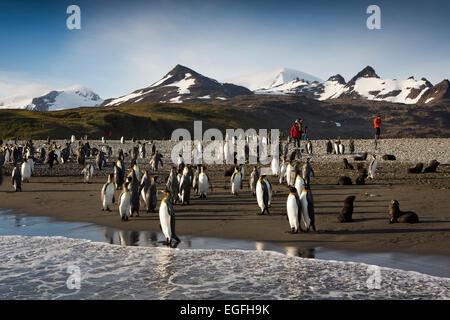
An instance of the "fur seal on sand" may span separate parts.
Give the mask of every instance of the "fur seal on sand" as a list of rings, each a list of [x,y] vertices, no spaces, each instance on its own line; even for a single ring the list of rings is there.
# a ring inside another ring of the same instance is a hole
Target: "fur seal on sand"
[[[436,160],[432,160],[429,164],[429,166],[424,169],[424,172],[427,173],[432,172],[436,172],[437,167],[439,166],[440,162],[439,162]]]
[[[367,154],[368,156],[367,152],[364,152],[362,156],[355,156],[354,159],[356,161],[365,161],[367,158]]]
[[[350,164],[346,158],[344,158],[343,161],[344,165],[344,169],[347,169],[354,170],[354,169],[353,165]]]
[[[353,203],[354,203],[355,196],[348,196],[344,201],[344,207],[341,211],[341,212],[338,216],[338,222],[344,223],[345,222],[351,222],[353,221],[352,216],[354,209]]]
[[[422,164],[424,163],[419,163],[413,168],[408,168],[408,173],[421,173],[424,165]]]
[[[385,160],[396,160],[396,157],[393,155],[385,154],[387,155],[383,155],[382,159]]]
[[[356,184],[359,185],[363,185],[365,184],[365,180],[368,176],[367,170],[362,164],[358,164],[357,169],[358,171],[358,175],[355,181]]]
[[[405,212],[400,211],[399,204],[400,203],[396,200],[391,200],[391,202],[389,208],[390,223],[417,223],[419,222],[419,218],[417,214],[411,211]]]
[[[350,178],[346,176],[341,176],[339,179],[337,184],[340,185],[352,185],[352,181],[351,178]]]

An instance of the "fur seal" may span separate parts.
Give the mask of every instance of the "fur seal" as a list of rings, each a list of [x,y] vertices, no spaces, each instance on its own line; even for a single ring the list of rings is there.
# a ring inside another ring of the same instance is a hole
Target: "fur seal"
[[[430,165],[426,167],[423,172],[425,173],[436,172],[437,167],[439,166],[440,162],[436,161],[438,160],[433,160],[428,164]]]
[[[347,169],[354,170],[354,169],[353,165],[350,164],[346,158],[343,159],[344,169]]]
[[[390,223],[417,223],[419,222],[419,218],[417,214],[411,211],[405,212],[400,211],[399,204],[400,203],[396,200],[392,200],[390,203],[389,210]]]
[[[396,157],[393,155],[385,154],[387,155],[383,155],[382,159],[386,161],[389,161],[387,160],[391,161],[396,160]]]
[[[347,176],[341,176],[339,179],[337,184],[340,185],[352,185],[352,179]]]
[[[415,167],[412,168],[408,168],[408,173],[412,173],[414,174],[421,173],[424,166],[423,163],[418,163]]]
[[[344,201],[344,207],[341,211],[341,212],[338,216],[338,222],[344,223],[345,222],[351,222],[353,221],[352,216],[354,209],[354,202],[355,196],[348,196]]]
[[[354,161],[365,161],[367,158],[367,154],[368,156],[367,152],[364,152],[362,156],[356,156],[354,157]]]

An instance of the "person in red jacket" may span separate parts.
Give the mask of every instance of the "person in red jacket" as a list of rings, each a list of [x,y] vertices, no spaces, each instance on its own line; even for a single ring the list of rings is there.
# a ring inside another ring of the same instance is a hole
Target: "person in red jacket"
[[[296,143],[297,147],[300,147],[301,134],[301,130],[300,123],[297,118],[291,129],[291,135],[292,137]]]
[[[376,132],[375,136],[376,134],[376,139],[378,140],[380,136],[381,119],[379,115],[374,119],[374,127]]]

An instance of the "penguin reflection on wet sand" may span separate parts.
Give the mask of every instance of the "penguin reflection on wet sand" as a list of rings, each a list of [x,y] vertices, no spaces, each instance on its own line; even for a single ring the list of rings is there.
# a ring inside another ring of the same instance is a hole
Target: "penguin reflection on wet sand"
[[[162,199],[159,210],[160,227],[164,235],[165,239],[165,245],[171,245],[174,239],[178,244],[180,241],[175,232],[175,213],[174,208],[172,202],[172,196],[170,192],[166,190],[166,196]]]

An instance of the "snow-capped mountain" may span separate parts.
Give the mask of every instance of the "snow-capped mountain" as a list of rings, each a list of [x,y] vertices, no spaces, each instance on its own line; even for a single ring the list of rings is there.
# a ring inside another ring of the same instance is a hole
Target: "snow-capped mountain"
[[[417,80],[412,77],[405,80],[389,79],[381,79],[372,67],[368,66],[355,75],[348,83],[340,74],[331,77],[326,81],[323,82],[312,76],[302,78],[298,77],[292,79],[296,72],[289,69],[278,69],[279,73],[273,72],[269,78],[266,74],[259,74],[260,79],[251,77],[243,78],[240,83],[246,83],[257,94],[301,94],[317,100],[342,99],[361,99],[409,104],[430,104],[442,99],[450,99],[449,81],[445,80],[434,86],[429,81],[424,78]],[[293,72],[284,72],[284,70],[289,70]]]
[[[54,111],[80,107],[82,106],[87,107],[100,106],[104,101],[95,93],[91,90],[81,85],[73,85],[73,86],[63,89],[51,91],[44,95],[36,97],[16,96],[8,97],[0,101],[0,109],[23,109],[39,111]]]
[[[116,106],[125,104],[145,102],[149,101],[175,103],[186,103],[198,101],[215,100],[223,100],[240,95],[244,95],[253,94],[253,92],[244,87],[226,83],[221,83],[213,79],[204,76],[198,73],[193,70],[183,66],[177,65],[160,80],[145,88],[137,90],[127,95],[116,98],[104,100],[103,106]]]
[[[257,93],[294,93],[297,89],[313,83],[321,83],[323,80],[307,73],[292,69],[286,68],[282,68],[266,72],[260,72],[235,78],[231,80],[234,83],[244,86]]]

